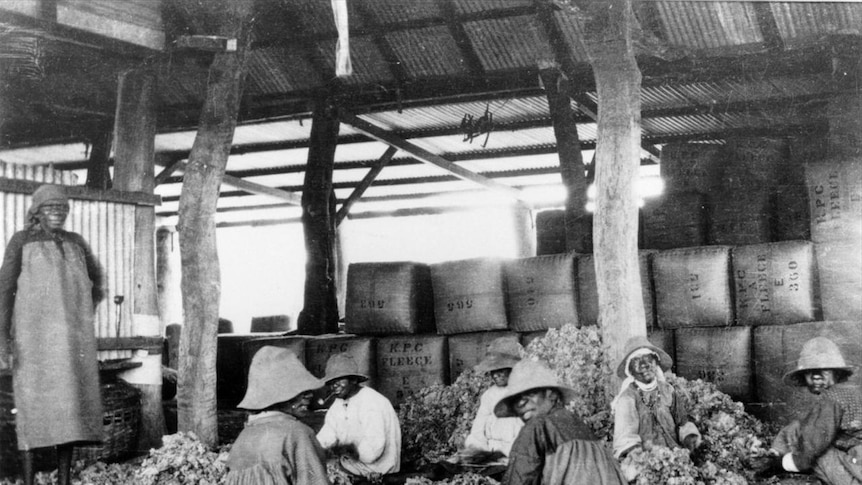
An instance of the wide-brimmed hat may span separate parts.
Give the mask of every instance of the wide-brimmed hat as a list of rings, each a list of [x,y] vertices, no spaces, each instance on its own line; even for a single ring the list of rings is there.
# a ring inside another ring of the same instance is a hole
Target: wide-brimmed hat
[[[323,381],[328,384],[331,381],[347,377],[355,377],[362,381],[368,380],[368,376],[359,371],[358,365],[353,357],[345,353],[332,355],[327,361]]]
[[[504,395],[499,399],[494,408],[494,412],[497,417],[509,417],[518,416],[512,408],[520,394],[535,389],[552,388],[558,390],[563,396],[563,405],[578,396],[574,390],[561,384],[553,371],[542,362],[526,359],[520,361],[513,366]]]
[[[848,366],[838,346],[831,340],[825,337],[817,337],[807,340],[803,346],[795,369],[786,373],[783,377],[783,382],[788,385],[794,386],[800,386],[805,385],[804,374],[807,371],[821,369],[828,369],[840,371],[845,373],[845,378],[851,376],[854,370],[853,366]]]
[[[32,204],[28,211],[28,216],[32,218],[37,214],[41,206],[49,202],[58,202],[68,204],[69,200],[63,187],[58,185],[47,184],[41,186],[34,191],[32,197]]]
[[[312,375],[299,360],[295,354],[287,349],[271,346],[264,346],[254,354],[248,374],[248,386],[244,398],[236,407],[253,410],[264,409],[275,404],[289,401],[302,393],[323,387],[323,382]]]
[[[477,372],[485,373],[503,369],[511,368],[521,360],[520,355],[520,344],[511,338],[501,337],[494,340],[489,344],[484,357],[474,368]]]
[[[629,338],[626,343],[623,356],[618,365],[617,372],[618,377],[625,379],[627,377],[626,372],[626,364],[630,355],[637,350],[644,348],[648,349],[656,354],[658,358],[660,368],[665,371],[669,370],[673,363],[671,357],[662,349],[654,345],[644,336],[637,336]]]

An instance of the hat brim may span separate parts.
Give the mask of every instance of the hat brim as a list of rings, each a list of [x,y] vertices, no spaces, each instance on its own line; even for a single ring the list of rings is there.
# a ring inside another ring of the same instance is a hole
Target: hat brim
[[[475,371],[485,373],[503,369],[510,369],[521,360],[513,356],[505,355],[497,355],[488,357],[479,362],[474,368]]]
[[[831,370],[845,372],[846,374],[845,378],[849,378],[854,372],[854,367],[850,366],[846,366],[842,367],[832,367],[816,368],[796,369],[787,373],[783,376],[782,381],[785,385],[792,386],[804,386],[806,385],[804,377],[804,373],[816,370]]]
[[[577,394],[573,389],[563,386],[538,385],[524,389],[514,390],[503,395],[494,407],[494,413],[497,418],[512,417],[521,417],[514,411],[514,405],[516,401],[522,394],[538,389],[556,389],[562,394],[564,406],[576,398]]]
[[[631,354],[640,349],[646,348],[652,351],[658,356],[660,368],[664,371],[668,371],[672,366],[673,362],[670,356],[662,349],[651,344],[646,345],[641,345],[630,350],[621,360],[617,369],[617,377],[624,379],[627,377],[626,372],[626,364]]]
[[[305,392],[314,391],[321,388],[325,385],[323,381],[313,378],[310,373],[308,376],[292,381],[293,386],[276,386],[270,389],[263,390],[255,389],[248,389],[242,401],[237,406],[237,408],[252,410],[258,410],[265,409],[278,403],[291,401]]]
[[[344,373],[337,373],[330,375],[325,376],[322,380],[327,386],[332,381],[344,378],[353,377],[357,378],[360,382],[364,382],[370,379],[365,375],[357,373],[350,373],[346,372]]]

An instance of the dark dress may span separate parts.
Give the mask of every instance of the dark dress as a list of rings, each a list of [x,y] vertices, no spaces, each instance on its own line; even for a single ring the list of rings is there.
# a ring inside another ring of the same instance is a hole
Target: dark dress
[[[0,337],[11,341],[15,359],[13,371],[18,447],[22,450],[80,442],[100,441],[102,437],[102,418],[94,321],[94,308],[103,295],[101,270],[89,247],[80,235],[62,230],[51,234],[36,224],[13,235],[7,246],[0,272]]]
[[[626,483],[617,462],[603,444],[598,441],[585,423],[568,410],[558,406],[549,413],[529,420],[519,434],[514,443],[510,454],[508,467],[502,481],[503,485],[542,485],[581,484],[600,485],[607,484],[622,485]]]
[[[266,411],[250,417],[249,422],[232,446],[227,463],[228,471],[225,480],[225,485],[329,485],[326,469],[324,452],[317,440],[312,429],[288,414],[275,411]]]

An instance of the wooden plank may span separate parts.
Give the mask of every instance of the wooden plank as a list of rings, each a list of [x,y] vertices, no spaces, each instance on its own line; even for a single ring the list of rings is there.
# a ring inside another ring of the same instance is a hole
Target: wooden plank
[[[184,166],[184,158],[187,158],[188,154],[187,152],[185,157],[178,158],[165,167],[161,172],[155,176],[154,182],[156,186],[160,185],[170,179],[171,175],[178,169]]]
[[[161,197],[157,195],[148,194],[141,192],[124,192],[116,190],[98,190],[89,188],[82,186],[63,186],[67,196],[73,199],[95,201],[100,201],[142,205],[156,206],[161,204]],[[0,177],[0,192],[27,194],[31,194],[44,183],[26,180],[11,179]]]
[[[338,226],[348,214],[354,203],[360,199],[366,190],[370,187],[374,180],[389,162],[397,151],[397,148],[390,146],[357,186],[344,202],[336,215],[336,226]]]
[[[341,122],[347,124],[373,138],[408,153],[421,161],[437,166],[462,179],[479,184],[493,191],[514,199],[523,204],[530,206],[523,198],[521,191],[504,184],[499,183],[481,175],[466,169],[458,165],[387,132],[383,129],[342,110],[338,113]]]
[[[221,183],[255,194],[269,196],[283,200],[297,206],[301,205],[301,196],[295,193],[282,190],[275,188],[252,182],[246,181],[242,179],[228,175],[224,175]]]
[[[152,354],[162,354],[164,343],[164,338],[160,336],[136,336],[132,337],[108,338],[97,338],[97,351],[126,350],[145,350]]]

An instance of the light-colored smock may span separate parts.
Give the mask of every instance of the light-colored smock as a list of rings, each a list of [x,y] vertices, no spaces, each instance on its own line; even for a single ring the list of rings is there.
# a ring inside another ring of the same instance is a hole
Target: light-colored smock
[[[252,416],[232,446],[227,462],[228,472],[225,478],[225,485],[329,485],[325,463],[325,453],[315,438],[313,430],[290,415],[275,411],[267,411]]]
[[[363,467],[380,474],[394,473],[400,471],[401,432],[397,415],[389,400],[383,395],[368,387],[361,387],[357,393],[346,400],[339,398],[335,400],[326,413],[323,426],[316,436],[324,448],[329,448],[335,445],[354,445],[358,453],[358,458]]]
[[[23,450],[81,442],[102,441],[102,417],[94,320],[94,307],[102,297],[102,276],[99,266],[83,238],[78,234],[61,230],[51,234],[36,224],[15,234],[8,243],[0,273],[0,337],[10,344],[14,357],[13,379],[18,447]]]
[[[497,418],[494,414],[494,406],[505,394],[507,388],[493,385],[482,394],[476,416],[472,424],[470,432],[465,441],[465,447],[487,451],[497,451],[508,457],[515,439],[523,426],[523,421],[518,417]]]
[[[651,440],[652,444],[672,448],[679,447],[686,436],[695,435],[700,439],[700,434],[696,427],[690,420],[687,400],[666,381],[659,381],[656,389],[649,391],[640,390],[633,383],[620,394],[614,408],[614,431],[613,444],[614,456],[619,458],[633,448]]]

